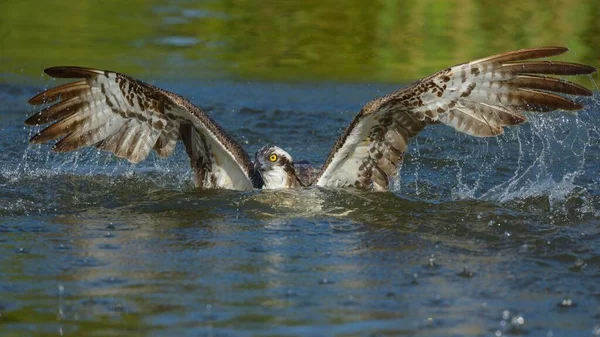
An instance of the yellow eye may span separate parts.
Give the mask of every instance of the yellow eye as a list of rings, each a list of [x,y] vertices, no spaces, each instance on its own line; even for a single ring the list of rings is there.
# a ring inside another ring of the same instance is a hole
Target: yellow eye
[[[276,154],[271,154],[269,158],[270,161],[273,162],[277,161],[278,157]]]

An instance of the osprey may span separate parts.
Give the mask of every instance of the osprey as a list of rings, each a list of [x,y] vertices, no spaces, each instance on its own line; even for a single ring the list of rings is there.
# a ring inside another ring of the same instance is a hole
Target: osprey
[[[490,137],[502,134],[505,126],[517,125],[526,121],[523,111],[579,110],[583,106],[562,95],[591,96],[591,91],[579,85],[546,75],[577,75],[593,73],[596,69],[590,66],[564,62],[534,60],[564,54],[569,49],[562,47],[540,47],[509,52],[450,67],[382,97],[369,101],[354,118],[333,147],[320,171],[305,169],[301,174],[289,153],[278,147],[270,145],[260,149],[252,162],[243,147],[208,115],[183,97],[120,73],[80,67],[53,67],[45,70],[46,74],[58,78],[76,78],[80,80],[46,90],[28,101],[33,105],[54,103],[27,119],[26,125],[51,124],[31,138],[31,143],[41,143],[60,138],[51,150],[65,153],[88,145],[110,152],[133,163],[141,162],[154,149],[161,158],[173,154],[177,141],[182,140],[189,158],[197,187],[242,190],[257,188],[271,189],[316,186],[384,191],[388,189],[389,179],[397,174],[409,141],[428,125],[445,124],[460,132],[479,137]]]

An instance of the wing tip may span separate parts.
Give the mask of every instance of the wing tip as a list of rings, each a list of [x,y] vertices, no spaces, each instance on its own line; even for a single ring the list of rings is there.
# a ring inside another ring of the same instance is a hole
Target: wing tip
[[[545,46],[538,49],[540,49],[554,50],[555,51],[561,54],[569,51],[571,50],[567,47],[563,46]],[[537,48],[532,48],[535,49]]]
[[[29,143],[34,144],[41,144],[45,142],[47,140],[42,139],[42,137],[41,133],[37,133],[37,134],[33,136],[33,137],[29,139]]]
[[[75,66],[54,66],[43,70],[48,75],[55,78],[88,78],[95,75],[103,74],[104,71],[92,68]]]
[[[513,113],[510,117],[510,122],[513,123],[509,125],[519,125],[524,123],[528,120],[526,116],[520,113],[516,114],[517,113]]]
[[[497,69],[510,73],[519,74],[533,74],[556,75],[572,76],[573,75],[588,75],[598,71],[595,67],[588,65],[577,63],[557,61],[526,61],[514,62],[510,61],[501,65]]]
[[[583,91],[577,93],[577,95],[582,96],[590,97],[593,96],[593,91],[590,90],[586,88],[583,89],[587,89],[585,91],[581,90]]]
[[[30,117],[26,120],[24,121],[24,125],[31,126],[36,126],[41,125],[38,114],[36,112],[36,114]]]
[[[580,103],[572,101],[570,102],[573,103],[569,106],[564,107],[561,109],[568,111],[575,111],[580,110],[584,108],[584,105]]]
[[[555,46],[545,46],[537,47],[525,48],[515,51],[518,52],[522,52],[526,53],[531,52],[542,52],[548,56],[545,57],[560,55],[570,51],[569,47],[553,45]]]
[[[578,72],[577,73],[573,73],[573,75],[588,75],[597,72],[597,70],[595,67],[588,65],[576,63],[570,63],[570,65],[577,69]]]
[[[40,105],[45,103],[48,96],[45,94],[48,92],[44,91],[36,95],[28,100],[28,104],[33,105]]]
[[[568,95],[577,96],[583,96],[588,97],[593,96],[593,92],[589,89],[571,82],[566,82],[570,85],[569,89],[571,89],[561,93],[563,93]]]

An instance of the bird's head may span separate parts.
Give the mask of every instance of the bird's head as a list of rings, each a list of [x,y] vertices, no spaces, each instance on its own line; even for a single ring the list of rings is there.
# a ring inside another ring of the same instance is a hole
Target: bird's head
[[[255,160],[254,164],[255,170],[259,172],[264,182],[263,188],[268,189],[272,189],[289,188],[302,186],[296,175],[292,157],[289,153],[278,147],[273,145],[267,145],[258,150],[255,155]]]

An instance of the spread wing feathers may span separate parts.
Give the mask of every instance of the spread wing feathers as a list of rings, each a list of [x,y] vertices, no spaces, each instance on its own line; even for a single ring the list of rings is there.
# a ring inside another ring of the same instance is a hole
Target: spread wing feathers
[[[65,152],[88,146],[111,152],[134,163],[140,162],[154,149],[160,157],[169,157],[174,151],[178,140],[183,140],[195,174],[197,187],[250,190],[253,186],[253,166],[246,152],[217,124],[201,110],[188,101],[177,95],[119,73],[76,67],[55,67],[44,70],[48,75],[58,78],[84,78],[78,81],[61,85],[43,92],[30,99],[29,103],[35,105],[53,103],[26,120],[27,125],[51,124],[31,138],[31,143],[41,143],[56,139],[60,139],[53,147],[53,151]]]
[[[315,183],[319,186],[334,186],[338,187],[353,186],[364,189],[387,190],[389,177],[395,175],[409,140],[427,125],[441,123],[451,126],[458,131],[474,136],[485,137],[496,136],[503,133],[503,127],[520,124],[526,121],[523,111],[579,110],[583,106],[560,94],[579,96],[589,96],[593,93],[580,85],[546,75],[573,75],[588,74],[596,71],[593,67],[572,63],[548,61],[532,61],[531,59],[560,55],[569,49],[561,47],[543,47],[515,51],[493,56],[445,69],[395,92],[367,103],[332,149]]]

